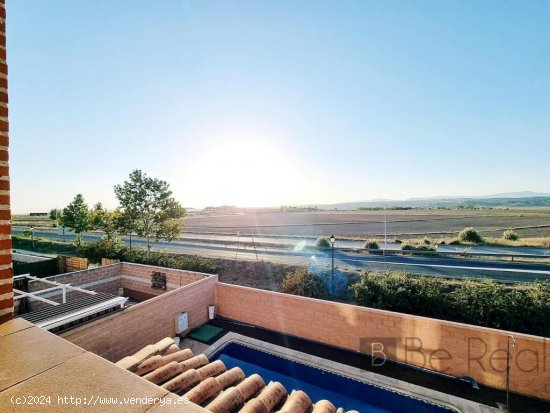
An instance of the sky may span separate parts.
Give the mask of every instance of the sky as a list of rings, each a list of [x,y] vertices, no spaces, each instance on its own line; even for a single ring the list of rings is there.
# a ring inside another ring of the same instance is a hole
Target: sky
[[[117,205],[112,186],[123,182],[134,168],[167,181],[179,201],[188,208],[213,205],[268,206],[327,203],[387,198],[475,195],[517,191],[550,192],[550,3],[546,1],[252,1],[7,0],[7,31],[9,76],[12,207],[14,213],[38,212],[65,206],[79,192],[90,205],[100,202],[112,209]]]

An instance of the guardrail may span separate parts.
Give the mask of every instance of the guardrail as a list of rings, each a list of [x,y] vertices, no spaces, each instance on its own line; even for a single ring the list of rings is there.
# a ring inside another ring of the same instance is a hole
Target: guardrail
[[[542,255],[522,253],[510,253],[488,252],[472,252],[471,250],[455,251],[436,251],[416,250],[374,249],[364,249],[342,248],[335,248],[335,251],[348,252],[353,252],[357,253],[364,252],[375,255],[411,255],[434,256],[445,256],[468,257],[473,257],[477,256],[484,257],[492,257],[517,258],[535,258],[539,259],[550,258],[550,250],[546,253]]]

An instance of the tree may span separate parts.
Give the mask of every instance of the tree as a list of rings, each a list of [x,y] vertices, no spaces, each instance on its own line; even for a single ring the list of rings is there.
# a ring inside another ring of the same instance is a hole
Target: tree
[[[90,213],[82,195],[83,194],[77,194],[72,202],[66,207],[63,210],[60,222],[62,226],[67,228],[75,233],[75,243],[79,250],[82,243],[82,234],[91,229],[90,217]]]
[[[119,202],[122,216],[120,221],[125,227],[126,232],[134,231],[140,236],[146,238],[148,254],[156,242],[162,239],[169,241],[179,237],[183,229],[182,219],[186,214],[186,210],[173,198],[167,182],[159,179],[149,177],[140,170],[134,170],[129,176],[129,180],[120,185],[114,187],[115,194]]]
[[[90,212],[90,224],[93,229],[101,230],[103,233],[102,240],[109,251],[117,250],[122,244],[120,239],[121,231],[123,231],[123,227],[121,224],[121,213],[119,210],[109,211],[103,207],[101,203],[97,203]]]
[[[49,213],[49,219],[51,220],[54,227],[57,227],[60,223],[62,215],[62,210],[57,208],[53,208],[55,209],[51,209]]]

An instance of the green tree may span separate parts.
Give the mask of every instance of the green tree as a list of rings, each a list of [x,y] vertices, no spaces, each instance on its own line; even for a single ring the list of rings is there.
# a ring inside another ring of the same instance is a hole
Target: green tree
[[[114,252],[122,247],[122,242],[120,238],[121,232],[125,230],[121,224],[121,213],[119,210],[109,211],[103,207],[101,203],[97,203],[90,212],[90,223],[92,228],[102,231],[103,235],[101,241],[105,244],[106,250]]]
[[[128,180],[121,184],[114,187],[115,194],[119,202],[122,215],[120,221],[127,232],[135,231],[140,236],[146,238],[148,254],[156,242],[162,239],[170,241],[179,237],[183,229],[183,223],[182,219],[186,214],[186,210],[173,198],[167,182],[159,179],[149,177],[140,170],[134,170],[130,175]]]
[[[63,210],[60,223],[63,227],[67,228],[75,233],[75,244],[79,250],[82,243],[82,234],[91,229],[90,217],[90,213],[82,195],[83,194],[77,194],[72,202],[66,207]]]
[[[49,213],[49,218],[52,222],[53,227],[57,227],[60,223],[62,215],[63,210],[56,208],[52,209],[51,209]]]

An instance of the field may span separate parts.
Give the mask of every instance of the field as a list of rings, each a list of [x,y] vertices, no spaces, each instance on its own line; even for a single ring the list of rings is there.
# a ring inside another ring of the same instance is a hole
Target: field
[[[267,213],[215,216],[193,216],[186,219],[186,232],[193,233],[209,232],[234,234],[238,231],[243,234],[290,236],[318,236],[332,234],[341,238],[379,238],[384,236],[384,211],[335,211],[331,212],[288,213]],[[403,239],[428,237],[433,238],[447,238],[455,236],[461,229],[472,226],[487,237],[500,237],[505,229],[514,228],[523,238],[540,237],[550,237],[550,210],[408,210],[404,211],[387,211],[386,217],[388,237]]]
[[[193,215],[186,218],[185,232],[190,234],[197,233],[234,234],[238,232],[242,235],[248,234],[278,236],[304,236],[315,237],[333,234],[340,239],[347,238],[365,239],[370,238],[380,238],[384,236],[384,211],[329,211],[294,213],[283,213],[279,212],[224,215]],[[511,227],[523,238],[550,238],[550,209],[472,210],[429,210],[415,209],[411,210],[393,211],[389,210],[386,214],[388,239],[416,239],[426,237],[437,240],[454,238],[460,230],[466,227],[474,227],[486,238],[501,238],[503,231]],[[47,217],[30,217],[26,215],[14,216],[12,221],[16,225],[43,227],[52,226]]]

